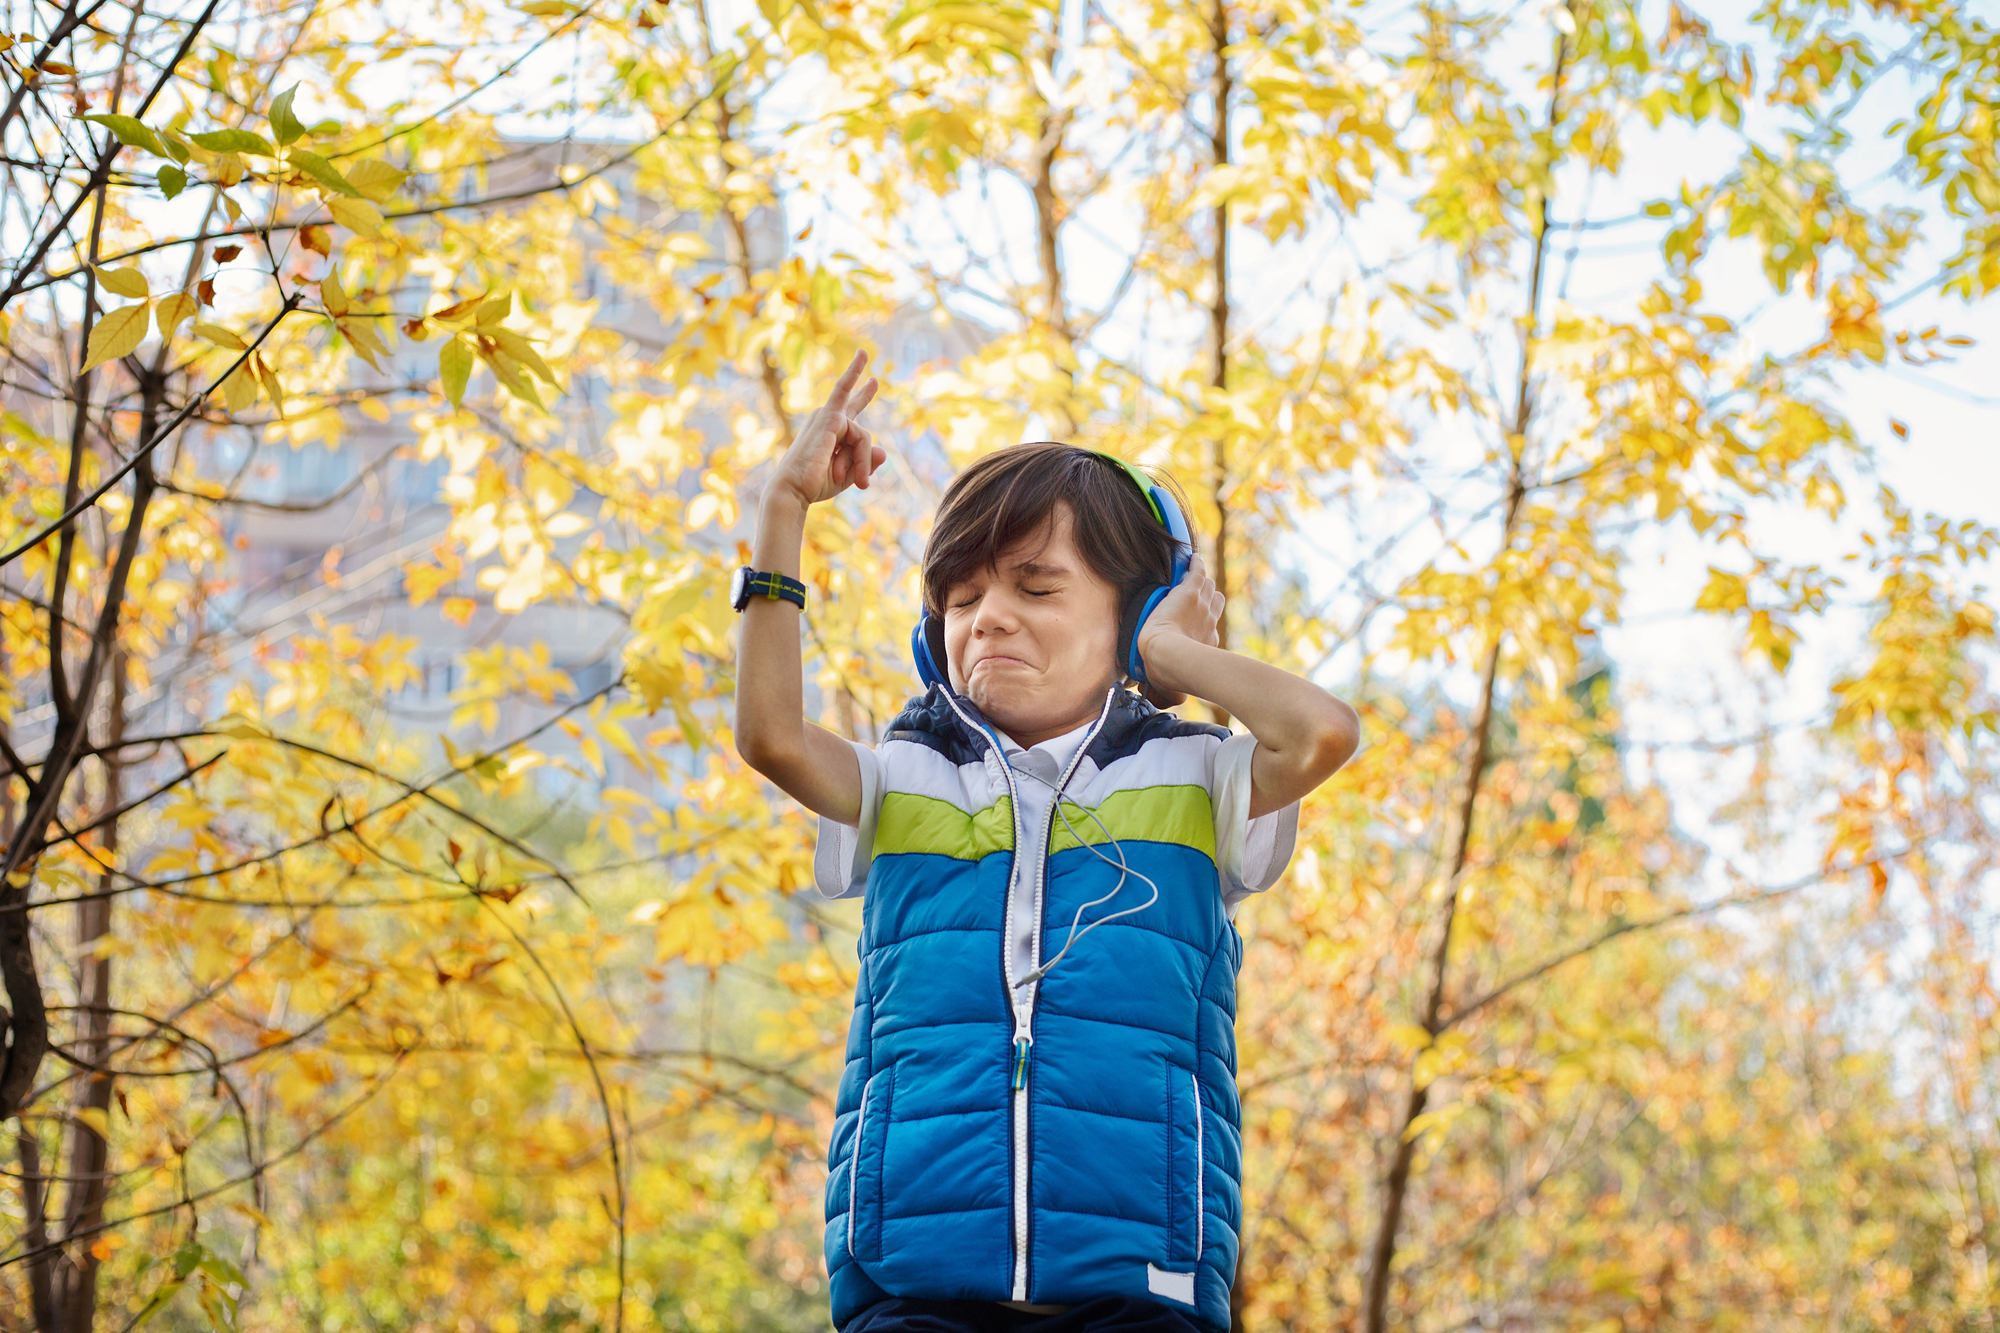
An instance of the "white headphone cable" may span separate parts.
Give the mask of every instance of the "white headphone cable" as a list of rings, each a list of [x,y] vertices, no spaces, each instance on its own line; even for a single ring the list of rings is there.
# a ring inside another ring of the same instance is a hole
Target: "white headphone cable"
[[[1127,864],[1120,840],[1113,837],[1094,809],[1081,807],[1118,854],[1115,862],[1079,835],[1063,807],[1061,792],[1050,782],[1039,774],[1023,769],[1015,769],[1019,773],[1032,778],[1052,790],[1055,810],[1073,839],[1106,864],[1116,866],[1120,872],[1119,880],[1107,894],[1079,906],[1073,919],[1065,944],[1052,959],[1029,973],[1014,984],[1015,990],[1040,980],[1058,964],[1078,940],[1103,924],[1144,910],[1159,901],[1160,891],[1157,882]],[[1127,878],[1137,878],[1149,886],[1153,893],[1146,902],[1097,919],[1079,931],[1083,914],[1090,908],[1108,902],[1120,892]]]

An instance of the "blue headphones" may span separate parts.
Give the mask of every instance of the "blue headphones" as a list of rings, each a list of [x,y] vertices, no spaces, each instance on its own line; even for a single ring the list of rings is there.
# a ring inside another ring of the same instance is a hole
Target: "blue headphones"
[[[1161,525],[1175,541],[1170,582],[1146,591],[1127,637],[1120,645],[1120,656],[1130,679],[1143,685],[1148,681],[1137,645],[1139,631],[1154,609],[1183,578],[1191,563],[1193,549],[1188,522],[1172,493],[1129,463],[1110,454],[1090,451],[1119,469],[1139,488]],[[942,685],[950,689],[943,620],[925,608],[913,632],[911,646],[917,673],[924,686]]]

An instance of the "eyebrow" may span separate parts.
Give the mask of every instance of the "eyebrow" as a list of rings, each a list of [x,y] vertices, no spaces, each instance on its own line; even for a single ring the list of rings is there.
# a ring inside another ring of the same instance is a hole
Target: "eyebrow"
[[[1071,572],[1068,567],[1057,564],[1047,563],[1037,560],[1028,560],[1012,567],[1012,572],[1023,577],[1046,577],[1067,575]]]

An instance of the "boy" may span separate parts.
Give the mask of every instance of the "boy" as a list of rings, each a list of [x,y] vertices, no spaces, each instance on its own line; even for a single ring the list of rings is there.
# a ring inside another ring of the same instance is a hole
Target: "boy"
[[[981,458],[946,493],[924,557],[920,667],[936,680],[869,750],[804,719],[797,574],[806,509],[870,478],[887,454],[855,420],[877,391],[858,354],[782,459],[761,506],[753,568],[739,572],[735,602],[744,617],[738,672],[736,744],[746,761],[822,818],[816,868],[823,893],[865,897],[860,976],[830,1153],[825,1246],[835,1323],[844,1333],[1226,1333],[1240,1219],[1240,1134],[1232,1024],[1241,942],[1228,918],[1235,901],[1274,882],[1292,852],[1298,801],[1344,763],[1359,739],[1355,713],[1308,681],[1215,647],[1222,600],[1195,557],[1175,583],[1177,510],[1123,463],[1064,444],[1021,445]],[[1176,719],[1120,685],[1128,674],[1166,703],[1192,694],[1226,708],[1251,734]]]

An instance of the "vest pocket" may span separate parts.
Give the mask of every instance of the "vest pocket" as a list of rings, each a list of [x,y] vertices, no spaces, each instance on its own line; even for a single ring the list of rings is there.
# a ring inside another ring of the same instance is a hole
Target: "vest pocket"
[[[1204,1241],[1204,1173],[1206,1150],[1202,1120],[1200,1086],[1196,1074],[1169,1064],[1168,1069],[1170,1211],[1167,1260],[1174,1264],[1192,1264],[1199,1261]]]
[[[864,1086],[855,1141],[848,1166],[849,1174],[848,1252],[855,1259],[862,1262],[880,1261],[884,1190],[883,1158],[890,1119],[893,1065],[874,1074]]]

